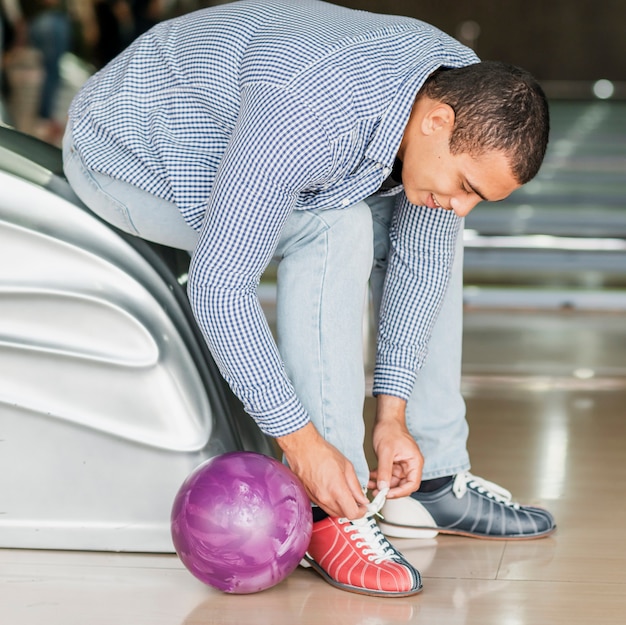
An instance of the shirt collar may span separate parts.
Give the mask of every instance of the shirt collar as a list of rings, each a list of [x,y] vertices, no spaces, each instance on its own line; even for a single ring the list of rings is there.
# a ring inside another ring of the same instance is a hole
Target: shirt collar
[[[401,142],[417,94],[429,75],[442,64],[435,60],[426,66],[422,65],[413,72],[402,84],[382,117],[379,125],[366,151],[366,157],[387,167],[392,167]]]
[[[391,168],[398,151],[416,96],[426,80],[435,70],[442,66],[451,67],[460,67],[479,60],[478,57],[471,58],[459,58],[445,53],[434,56],[428,64],[418,64],[400,86],[383,117],[366,151],[366,156],[376,162]]]

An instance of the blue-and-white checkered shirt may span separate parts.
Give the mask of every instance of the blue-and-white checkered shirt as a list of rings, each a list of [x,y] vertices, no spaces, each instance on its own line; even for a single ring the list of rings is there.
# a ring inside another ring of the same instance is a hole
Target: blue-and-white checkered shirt
[[[88,81],[74,101],[70,113],[75,145],[88,167],[130,183],[176,204],[190,226],[204,232],[190,268],[189,295],[198,322],[222,373],[263,431],[275,437],[288,434],[304,426],[309,419],[287,376],[256,296],[257,284],[274,251],[283,224],[292,210],[335,209],[349,206],[375,193],[390,173],[416,95],[427,76],[440,66],[460,67],[478,61],[474,53],[435,28],[414,19],[360,12],[312,0],[246,0],[199,11],[158,25]],[[392,236],[393,247],[384,299],[373,392],[408,398],[426,354],[428,340],[447,282],[460,220],[451,212],[412,206],[399,192]]]

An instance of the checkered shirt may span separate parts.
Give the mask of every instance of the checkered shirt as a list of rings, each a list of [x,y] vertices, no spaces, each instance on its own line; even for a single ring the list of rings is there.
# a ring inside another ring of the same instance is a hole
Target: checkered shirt
[[[440,66],[459,67],[478,61],[474,53],[435,28],[414,19],[356,11],[313,0],[244,0],[194,12],[157,25],[91,78],[71,104],[70,119],[76,148],[89,168],[135,185],[178,206],[187,223],[202,234],[191,264],[188,291],[196,318],[221,372],[262,430],[272,436],[286,435],[304,426],[309,419],[286,373],[255,293],[261,275],[271,259],[285,220],[293,210],[346,208],[375,193],[390,173],[415,96],[427,76]],[[427,351],[427,342],[448,281],[460,221],[451,212],[412,206],[398,188],[389,271],[384,300],[373,391],[408,398]]]

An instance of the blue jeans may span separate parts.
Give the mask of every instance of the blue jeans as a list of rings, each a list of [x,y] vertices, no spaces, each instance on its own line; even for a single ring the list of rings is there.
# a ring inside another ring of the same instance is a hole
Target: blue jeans
[[[362,485],[367,485],[369,472],[363,448],[364,435],[363,406],[365,394],[365,371],[363,341],[363,317],[369,285],[376,316],[382,290],[389,245],[388,230],[395,199],[387,197],[373,197],[346,209],[294,211],[287,221],[276,249],[278,264],[277,317],[278,347],[299,397],[319,432],[352,462]],[[407,425],[425,457],[423,479],[450,475],[470,468],[466,444],[468,429],[460,385],[462,322],[462,237],[459,238],[451,282],[433,332],[429,354],[407,406]],[[87,170],[74,150],[69,132],[64,141],[65,172],[77,195],[98,215],[123,230],[149,240],[192,251],[199,234],[188,226],[175,205],[155,197],[133,186]]]
[[[123,231],[150,241],[191,252],[197,244],[199,234],[188,225],[175,205],[146,192],[134,186],[88,169],[84,164],[78,152],[74,149],[71,131],[68,126],[63,141],[63,150],[64,172],[76,195],[98,216]]]

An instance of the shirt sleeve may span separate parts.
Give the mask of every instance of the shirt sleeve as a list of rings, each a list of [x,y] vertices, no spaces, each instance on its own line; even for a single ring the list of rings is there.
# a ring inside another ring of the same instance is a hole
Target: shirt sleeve
[[[188,282],[189,297],[194,313],[212,354],[223,376],[263,431],[272,436],[281,436],[295,431],[308,423],[309,418],[285,372],[284,367],[257,297],[257,288],[261,274],[271,259],[284,224],[301,190],[324,179],[331,161],[329,143],[316,117],[296,95],[268,85],[256,84],[244,90],[237,124],[217,172],[198,246],[193,255]]]
[[[390,251],[388,268],[382,298],[373,391],[374,395],[385,394],[408,399],[413,389],[418,371],[423,364],[427,354],[428,343],[448,284],[455,253],[455,243],[461,229],[462,220],[451,211],[416,206],[409,203],[403,192],[398,197],[398,201],[390,230]]]

